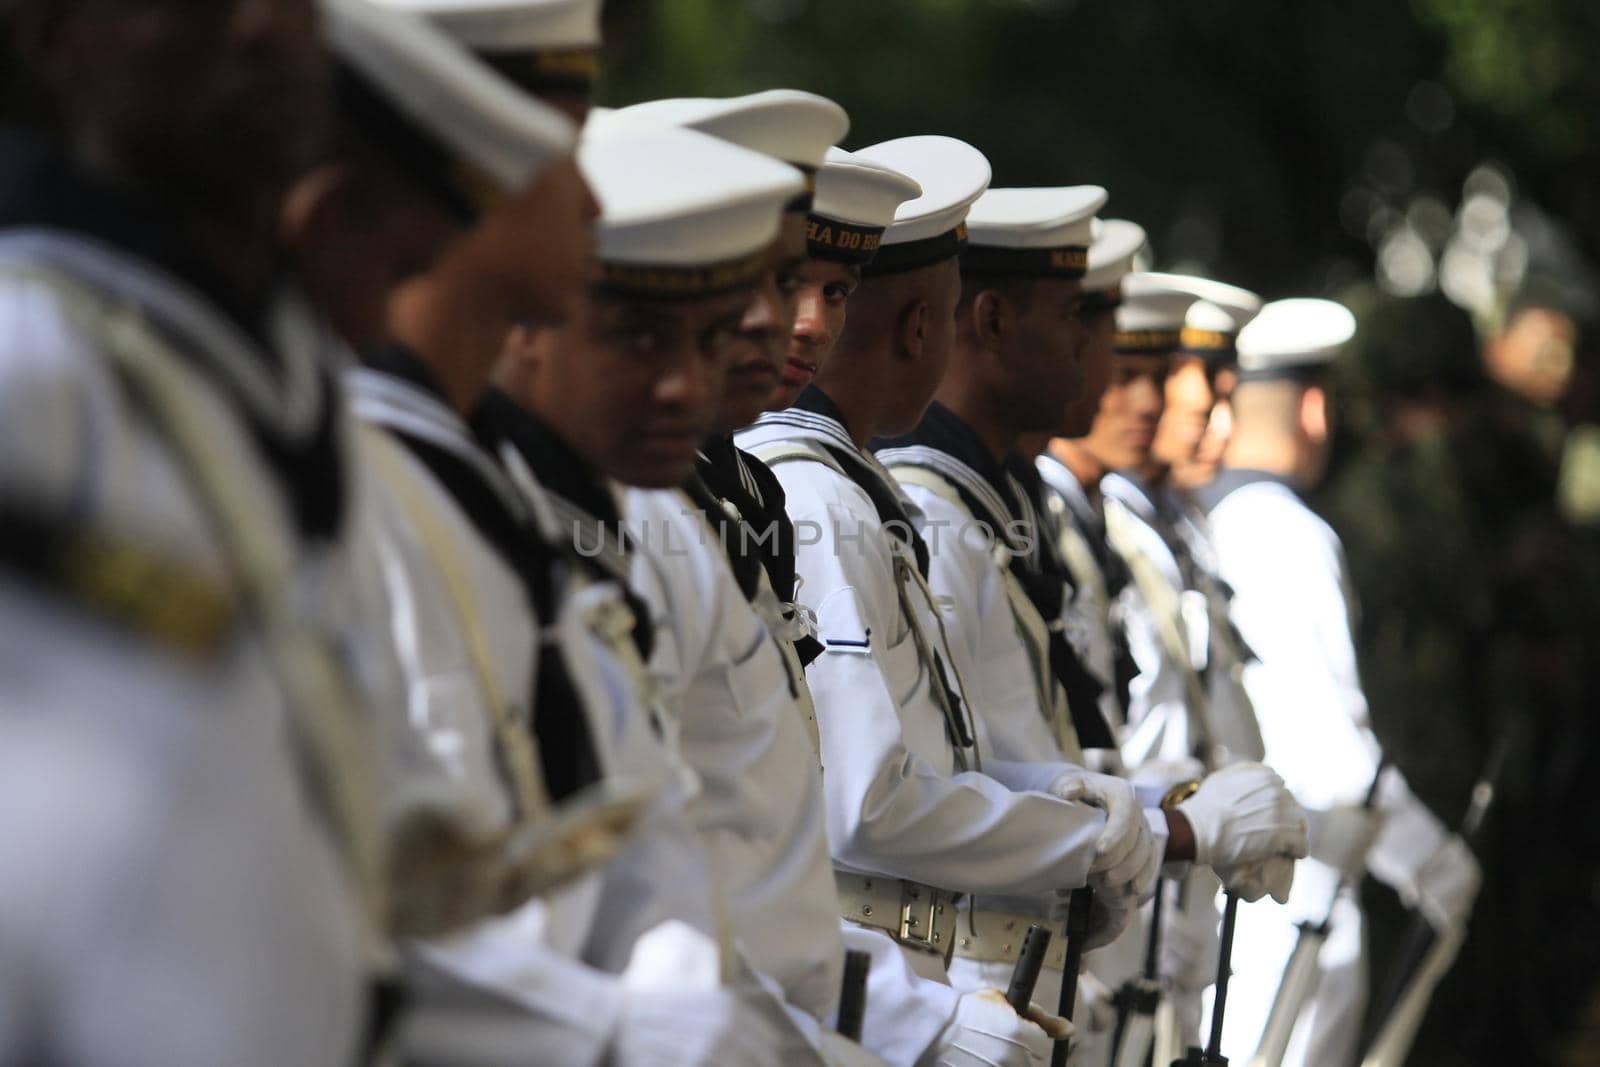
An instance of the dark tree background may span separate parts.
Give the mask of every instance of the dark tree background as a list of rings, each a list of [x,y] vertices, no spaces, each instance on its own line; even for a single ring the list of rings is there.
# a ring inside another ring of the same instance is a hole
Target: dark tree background
[[[785,85],[836,98],[853,116],[847,148],[909,133],[946,133],[971,141],[991,156],[997,185],[1100,183],[1112,190],[1107,214],[1137,220],[1151,233],[1156,266],[1211,274],[1273,296],[1341,294],[1386,272],[1386,241],[1413,234],[1430,272],[1465,216],[1459,208],[1475,187],[1495,186],[1522,238],[1511,281],[1473,307],[1480,326],[1491,326],[1523,276],[1545,275],[1579,316],[1595,301],[1587,263],[1600,255],[1600,4],[1590,0],[1213,0],[1199,5],[1163,0],[607,0],[607,61],[600,98],[612,106],[667,95],[729,95]],[[1476,636],[1510,689],[1527,666],[1573,685],[1529,685],[1524,701],[1477,700],[1470,719],[1444,688],[1469,685],[1461,668],[1439,667],[1429,699],[1408,699],[1398,685],[1372,694],[1379,736],[1436,812],[1454,823],[1492,739],[1509,732],[1515,742],[1502,809],[1482,850],[1488,874],[1466,950],[1441,990],[1410,1062],[1420,1064],[1600,1064],[1600,1025],[1593,1010],[1600,945],[1600,877],[1595,858],[1600,816],[1586,783],[1595,752],[1593,667],[1549,658],[1585,654],[1593,620],[1584,586],[1557,584],[1543,600],[1574,603],[1572,623],[1555,616],[1555,640],[1509,641],[1492,605],[1479,613]],[[1492,520],[1512,507],[1493,492],[1412,507],[1420,526],[1364,505],[1385,491],[1352,462],[1340,489],[1346,537],[1422,530],[1416,554],[1442,543],[1426,534],[1459,513],[1489,516],[1471,548],[1486,569],[1507,553]],[[1392,894],[1368,886],[1378,988],[1404,919]],[[1488,473],[1460,484],[1507,488],[1507,500],[1528,496],[1520,467],[1496,450]],[[1594,538],[1561,542],[1561,566],[1538,574],[1589,574]],[[1592,418],[1593,366],[1581,365],[1568,416]],[[1444,645],[1460,627],[1432,593],[1422,615],[1445,616]],[[1419,455],[1409,485],[1444,483]],[[1483,658],[1444,647],[1438,664]],[[1465,553],[1466,538],[1442,542]]]

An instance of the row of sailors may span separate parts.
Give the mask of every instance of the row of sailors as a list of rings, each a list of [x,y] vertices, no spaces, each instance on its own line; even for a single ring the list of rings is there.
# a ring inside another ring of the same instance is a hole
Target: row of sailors
[[[1249,594],[1243,570],[1284,559],[1275,528],[1315,522],[1276,476],[1244,477],[1207,520],[1147,472],[1162,403],[1191,367],[1175,330],[1190,320],[1238,346],[1242,381],[1306,383],[1343,340],[1325,305],[1273,304],[1200,280],[1131,274],[1143,232],[1100,214],[1100,188],[993,189],[983,154],[950,137],[912,136],[845,153],[848,118],[831,100],[789,90],[723,100],[664,100],[583,118],[599,19],[595,3],[321,0],[338,127],[320,166],[296,177],[257,167],[233,197],[174,202],[157,183],[208,172],[161,138],[88,154],[78,84],[57,78],[76,38],[25,33],[48,4],[16,0],[12,48],[60,105],[49,120],[8,129],[0,214],[4,718],[6,875],[0,879],[0,1063],[1042,1064],[1071,1026],[1037,1005],[1022,1017],[999,995],[1028,922],[1058,923],[1069,889],[1095,889],[1087,999],[1136,975],[1148,933],[1135,916],[1168,877],[1187,902],[1164,940],[1181,1032],[1197,1033],[1214,950],[1216,888],[1283,901],[1306,886],[1307,805],[1336,854],[1310,895],[1325,902],[1376,832],[1345,784],[1378,769],[1346,650],[1296,562]],[[1416,891],[1451,843],[1394,776],[1384,802],[1422,828],[1395,852],[1395,881]],[[871,958],[860,1043],[834,1032],[846,948]],[[298,280],[246,304],[228,282],[284,241]],[[192,78],[235,61],[252,40],[236,26],[167,28],[207,42]],[[195,236],[253,197],[283,205],[270,223],[208,245]],[[285,0],[272,4],[286,79],[316,44]],[[1097,1063],[1110,1037],[1105,1012],[1083,1009],[1075,1056]],[[1270,1004],[1277,942],[1248,961]],[[1066,946],[1056,945],[1038,999],[1054,1005]],[[1317,643],[1268,654],[1302,620]]]

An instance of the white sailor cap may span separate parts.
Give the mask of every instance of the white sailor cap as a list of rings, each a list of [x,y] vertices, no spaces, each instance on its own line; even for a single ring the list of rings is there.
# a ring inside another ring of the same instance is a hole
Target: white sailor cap
[[[984,273],[1052,276],[1081,279],[1087,271],[1089,246],[1093,243],[1093,216],[1107,202],[1107,191],[1096,185],[1063,187],[989,188],[973,205],[967,217],[968,245],[962,254],[962,269]]]
[[[698,299],[729,292],[756,281],[763,268],[765,251],[777,234],[784,205],[804,188],[804,178],[796,168],[697,131],[640,122],[622,112],[597,112],[589,118],[579,149],[579,162],[601,205],[601,214],[596,226],[601,291],[621,296],[648,299]]]
[[[897,170],[916,180],[923,192],[918,198],[902,202],[884,235],[877,255],[864,269],[864,273],[877,276],[914,270],[958,256],[967,242],[966,219],[970,208],[987,189],[992,174],[988,160],[978,149],[957,139],[936,135],[921,135],[896,139],[858,150],[856,156]]]
[[[1112,308],[1121,303],[1120,284],[1124,277],[1133,271],[1135,259],[1147,244],[1147,235],[1143,228],[1129,221],[1118,219],[1096,219],[1094,223],[1093,240],[1088,253],[1088,267],[1081,284],[1089,297],[1085,311]]]
[[[381,4],[427,18],[464,45],[487,56],[498,65],[515,60],[515,70],[503,70],[526,89],[587,88],[598,74],[602,0],[375,0]]]
[[[1237,342],[1241,382],[1299,377],[1311,373],[1333,361],[1341,349],[1355,335],[1357,323],[1354,315],[1342,305],[1326,299],[1296,298],[1269,302],[1240,333]]]
[[[797,167],[812,177],[823,164],[828,149],[843,139],[849,128],[848,114],[837,103],[819,95],[794,89],[775,89],[729,98],[674,98],[649,101],[620,109],[622,114],[644,120],[694,129],[755,152],[760,152]],[[810,205],[804,202],[791,205],[792,210],[807,210]]]
[[[824,163],[816,177],[816,186],[808,227],[808,254],[814,258],[861,266],[872,259],[878,250],[883,233],[892,222],[899,205],[922,194],[921,186],[909,177],[890,168],[866,160],[852,153],[836,147],[829,149]]]
[[[1186,314],[1197,298],[1187,289],[1170,284],[1163,276],[1145,272],[1136,272],[1126,276],[1122,283],[1123,299],[1116,312],[1116,334],[1115,345],[1117,352],[1129,355],[1166,354],[1179,350]]]
[[[522,190],[555,160],[573,155],[578,135],[575,125],[558,111],[524,94],[427,21],[362,0],[321,0],[325,37],[335,60],[339,105],[348,120],[390,157],[395,165],[467,218],[477,215],[493,197]]]
[[[1193,293],[1198,301],[1190,308],[1184,325],[1181,343],[1185,353],[1209,360],[1227,362],[1233,359],[1235,336],[1260,310],[1262,302],[1258,295],[1240,287],[1196,276],[1150,272],[1143,275],[1142,285],[1170,288]]]

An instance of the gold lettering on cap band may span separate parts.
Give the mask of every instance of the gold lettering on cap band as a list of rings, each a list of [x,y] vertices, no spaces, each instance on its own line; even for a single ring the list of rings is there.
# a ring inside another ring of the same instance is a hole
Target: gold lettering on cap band
[[[1179,348],[1181,344],[1181,330],[1177,329],[1159,330],[1117,331],[1114,341],[1115,351],[1124,354],[1163,354],[1171,352]]]
[[[1180,333],[1180,345],[1183,350],[1206,358],[1213,358],[1230,355],[1235,351],[1235,334],[1186,326]]]
[[[761,249],[747,257],[708,266],[651,265],[602,262],[599,288],[615,295],[651,298],[690,299],[718,295],[751,284],[760,276],[765,264],[765,250]]]
[[[873,257],[879,249],[884,228],[862,227],[813,214],[809,220],[807,237],[809,254],[814,258],[831,260],[853,264],[865,263]]]
[[[593,48],[540,50],[534,53],[534,66],[541,75],[553,78],[592,80],[598,76],[600,68],[600,55],[598,50]]]
[[[1064,277],[1070,279],[1082,278],[1088,271],[1088,248],[1084,246],[1061,246],[1050,248],[1009,248],[975,243],[968,246],[962,253],[962,267],[973,272],[1020,274]]]

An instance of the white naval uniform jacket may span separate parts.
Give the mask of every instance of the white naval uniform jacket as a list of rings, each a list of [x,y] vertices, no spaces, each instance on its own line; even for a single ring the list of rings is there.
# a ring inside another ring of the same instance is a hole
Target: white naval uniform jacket
[[[783,485],[796,532],[798,563],[826,651],[808,669],[821,737],[829,839],[835,865],[844,870],[908,879],[958,892],[1040,894],[1084,885],[1103,816],[1092,809],[1026,790],[1047,784],[1038,766],[985,759],[982,771],[959,771],[944,715],[931,690],[929,667],[919,656],[896,581],[893,537],[866,492],[828,458],[830,448],[861,466],[893,493],[894,482],[869,454],[855,446],[835,414],[793,408],[764,418],[737,437],[738,445],[761,458],[771,446],[795,442],[816,450],[817,459],[794,459],[770,464]],[[949,1021],[956,998],[902,985],[903,997],[879,996],[879,968],[874,965],[866,1038],[891,1063],[916,1058]],[[936,639],[940,624],[930,613],[917,622]],[[833,406],[819,391],[807,390],[819,406]],[[879,1016],[892,1003],[895,1013]]]
[[[653,611],[657,640],[650,664],[682,756],[698,775],[702,788],[692,808],[694,822],[707,849],[735,941],[753,969],[778,981],[786,1000],[819,1021],[830,1020],[838,1000],[844,958],[838,926],[839,907],[827,845],[821,773],[802,702],[790,687],[790,676],[775,638],[739,588],[715,531],[688,496],[676,490],[630,490],[625,499],[627,523],[639,547],[635,554],[635,586]]]
[[[1259,659],[1245,668],[1244,681],[1260,721],[1266,762],[1281,774],[1296,799],[1311,813],[1362,802],[1378,769],[1381,752],[1370,726],[1353,643],[1354,597],[1338,535],[1281,479],[1260,473],[1225,469],[1206,498],[1222,576],[1234,590],[1232,618]],[[1300,862],[1289,904],[1240,924],[1235,983],[1230,993],[1226,1026],[1231,1048],[1254,1049],[1294,939],[1294,923],[1305,920],[1320,922],[1326,915],[1339,880],[1335,870],[1318,860],[1315,833],[1310,858]],[[1358,900],[1345,898],[1334,913],[1333,932],[1322,953],[1323,976],[1284,1063],[1338,1063],[1351,1054],[1365,994],[1364,949]],[[1387,768],[1377,802],[1386,819],[1368,860],[1369,871],[1397,889],[1414,882],[1417,869],[1445,839],[1446,829],[1408,790],[1397,768]]]
[[[1241,679],[1240,656],[1225,628],[1229,609],[1216,582],[1190,583],[1173,548],[1183,535],[1155,505],[1144,487],[1115,472],[1104,477],[1109,542],[1127,564],[1134,578],[1123,592],[1123,616],[1131,651],[1140,673],[1130,683],[1129,731],[1122,745],[1125,762],[1133,768],[1151,759],[1180,760],[1207,749],[1205,760],[1261,759],[1260,731]],[[1157,585],[1154,591],[1146,589],[1146,581]],[[1199,684],[1198,700],[1190,695]],[[1197,530],[1187,532],[1198,541]]]
[[[0,1063],[346,1065],[359,1061],[375,930],[362,908],[361,869],[371,876],[378,826],[356,761],[371,744],[357,710],[345,701],[310,707],[296,672],[279,666],[264,618],[289,613],[330,647],[343,643],[341,606],[329,602],[350,572],[343,536],[314,545],[300,539],[282,483],[258,450],[247,416],[289,440],[301,439],[330,402],[321,364],[325,341],[296,301],[280,302],[270,323],[278,365],[186,283],[106,244],[61,231],[13,230],[0,235],[0,496],[23,502],[69,531],[152,554],[207,583],[235,590],[226,555],[237,539],[219,535],[202,478],[218,478],[248,510],[257,563],[249,573],[272,582],[261,603],[204,658],[170,653],[63,598],[6,585],[0,593],[0,839]],[[203,448],[175,445],[164,403],[133,396],[117,352],[162,380]]]
[[[1064,704],[1064,696],[1049,667],[1048,624],[1008,575],[1011,556],[1028,551],[1027,539],[1038,535],[1017,526],[1007,504],[979,473],[954,457],[925,446],[880,450],[877,458],[895,474],[905,495],[920,512],[919,530],[929,550],[929,586],[948,606],[943,615],[951,651],[979,721],[979,735],[997,759],[1044,764],[1081,756]],[[900,473],[903,464],[944,482],[939,488],[912,482]],[[986,504],[986,515],[973,514],[958,497],[958,485]]]
[[[395,606],[391,628],[409,683],[403,716],[433,757],[423,773],[390,783],[391,807],[435,806],[464,830],[505,831],[513,822],[551,818],[534,756],[534,812],[527,814],[528,793],[496,722],[503,714],[526,731],[536,671],[550,656],[563,657],[606,778],[656,792],[655,802],[623,850],[605,863],[503,915],[480,915],[458,930],[411,944],[407,960],[411,1000],[405,1032],[407,1062],[514,1067],[535,1054],[572,1065],[604,1063],[622,1021],[627,993],[613,975],[625,966],[637,936],[660,921],[677,917],[710,934],[714,925],[704,904],[708,885],[701,856],[682,818],[684,788],[653,736],[636,678],[614,661],[584,623],[587,613],[608,596],[606,589],[570,584],[563,589],[557,619],[538,620],[520,577],[431,470],[388,432],[400,432],[443,450],[466,466],[532,537],[529,495],[540,490],[525,467],[515,479],[482,450],[461,419],[427,391],[388,375],[359,370],[353,377],[357,414],[374,429],[362,439],[376,490],[380,549]]]

